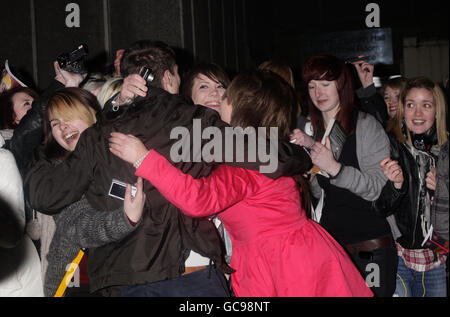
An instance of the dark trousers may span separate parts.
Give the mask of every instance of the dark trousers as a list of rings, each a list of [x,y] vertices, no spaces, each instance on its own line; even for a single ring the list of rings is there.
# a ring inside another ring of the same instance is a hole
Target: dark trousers
[[[94,293],[92,295],[89,291],[89,285],[87,284],[80,284],[79,287],[68,287],[65,292],[64,295],[64,297],[99,297],[99,295]]]
[[[350,254],[350,256],[368,285],[376,297],[392,297],[396,288],[396,278],[398,263],[397,249],[393,245],[388,247],[377,249],[370,252],[362,252]]]
[[[213,266],[206,267],[208,268],[173,279],[142,285],[124,286],[120,287],[120,296],[123,297],[229,297],[230,293],[224,275]]]

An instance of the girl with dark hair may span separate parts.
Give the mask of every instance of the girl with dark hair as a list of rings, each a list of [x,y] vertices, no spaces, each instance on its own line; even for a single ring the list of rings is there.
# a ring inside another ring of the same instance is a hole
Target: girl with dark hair
[[[191,98],[195,105],[196,104],[201,105],[212,109],[218,111],[223,94],[230,83],[230,79],[224,70],[219,65],[212,63],[202,63],[192,68],[182,81],[181,94]]]
[[[222,165],[207,178],[195,179],[181,172],[154,150],[149,151],[141,141],[133,136],[112,132],[110,147],[112,153],[137,167],[136,174],[148,180],[170,201],[188,215],[196,217],[204,217],[219,213],[232,239],[233,249],[231,265],[237,271],[231,274],[232,286],[236,296],[266,297],[281,296],[373,296],[356,268],[344,251],[321,226],[307,218],[301,200],[299,192],[307,189],[298,187],[294,179],[289,177],[272,180],[258,172]],[[229,86],[222,101],[219,112],[223,121],[242,128],[277,127],[279,139],[287,139],[293,123],[297,100],[292,87],[272,72],[255,71],[238,75]]]
[[[377,200],[387,180],[379,163],[390,155],[389,140],[380,123],[370,115],[357,110],[354,98],[354,89],[351,74],[345,63],[331,55],[318,55],[308,60],[303,67],[302,76],[309,93],[309,109],[314,139],[299,130],[292,135],[292,142],[311,149],[311,157],[313,164],[323,172],[312,178],[312,189],[314,197],[323,199],[323,208],[320,215],[316,209],[315,219],[346,249],[365,278],[373,271],[372,265],[376,265],[379,273],[371,287],[376,296],[392,296],[395,289],[395,280],[397,257],[389,225],[385,217],[373,211],[372,202]],[[344,136],[340,145],[335,141],[331,142],[328,136],[325,140],[325,145],[315,141],[321,140],[330,121],[335,120],[341,125]]]
[[[216,111],[219,111],[220,104],[226,89],[230,85],[230,80],[226,72],[218,65],[214,63],[201,63],[190,69],[190,70],[183,79],[180,89],[180,94],[190,98],[194,104],[200,105]],[[224,227],[219,216],[211,218],[218,229],[220,235],[225,246],[226,254],[225,258],[228,264],[230,263],[232,251],[232,247],[231,240],[227,231]],[[195,255],[198,260],[194,263],[197,264],[203,262],[210,260],[199,255]],[[191,251],[190,257],[194,257],[194,251]]]
[[[6,149],[10,150],[11,140],[14,136],[14,131],[19,125],[22,119],[31,108],[34,100],[38,98],[38,94],[33,90],[29,88],[20,86],[11,89],[0,94],[0,135],[4,140]],[[17,162],[20,171],[21,169],[21,162]],[[16,151],[12,152],[16,156]]]
[[[25,115],[31,108],[34,99],[38,98],[38,94],[33,90],[29,88],[25,87],[16,87],[3,93],[0,97],[0,129],[13,129],[19,124],[21,120]]]

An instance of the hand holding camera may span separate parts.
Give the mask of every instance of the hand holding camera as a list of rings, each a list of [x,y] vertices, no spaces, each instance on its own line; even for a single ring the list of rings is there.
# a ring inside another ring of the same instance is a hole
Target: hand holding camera
[[[132,194],[132,186],[129,184],[126,185],[126,188],[124,204],[124,210],[127,216],[131,221],[135,223],[139,222],[142,217],[143,209],[145,204],[146,196],[143,190],[143,180],[139,177],[136,184],[136,191],[134,197]]]
[[[88,48],[86,44],[81,44],[74,50],[68,53],[61,54],[56,58],[60,68],[68,72],[78,74],[86,74],[87,72],[86,58],[88,55]]]
[[[80,83],[86,78],[87,74],[85,74],[71,73],[60,68],[59,64],[56,60],[54,63],[55,76],[56,74],[55,79],[62,83],[66,88],[71,87],[79,87]]]
[[[146,67],[142,67],[142,68],[139,74],[134,74],[127,76],[124,80],[123,84],[122,89],[118,97],[119,104],[128,104],[138,96],[143,97],[147,95],[148,88],[148,84],[153,81],[154,77],[152,70]]]

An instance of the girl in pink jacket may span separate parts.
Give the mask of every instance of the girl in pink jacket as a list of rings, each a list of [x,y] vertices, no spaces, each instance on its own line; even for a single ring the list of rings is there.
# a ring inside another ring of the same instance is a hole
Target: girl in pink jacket
[[[357,269],[340,245],[318,224],[307,218],[302,202],[299,188],[294,178],[286,177],[273,180],[258,172],[222,165],[207,178],[195,179],[179,170],[154,150],[149,151],[141,141],[133,136],[112,132],[110,151],[136,167],[136,175],[146,179],[185,214],[194,217],[207,217],[217,213],[231,236],[233,252],[230,266],[236,270],[232,275],[232,287],[237,297],[291,297],[295,296],[320,297],[354,296],[359,297],[373,296]],[[278,138],[288,140],[297,100],[291,87],[274,73],[258,71],[245,73],[236,77],[228,88],[220,106],[221,119],[235,127],[278,127]]]

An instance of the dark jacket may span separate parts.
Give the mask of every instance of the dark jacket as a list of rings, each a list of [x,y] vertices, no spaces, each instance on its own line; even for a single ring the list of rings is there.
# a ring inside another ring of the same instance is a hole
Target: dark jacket
[[[398,142],[395,136],[390,133],[388,135],[390,139],[391,147],[391,158],[397,161],[402,168],[404,179],[404,183],[401,190],[397,191],[389,180],[384,187],[379,199],[375,202],[374,206],[377,211],[387,216],[394,214],[396,224],[402,236],[396,240],[403,247],[407,249],[423,249],[421,245],[424,239],[421,227],[421,218],[423,211],[419,209],[419,199],[420,185],[418,166],[414,158],[405,145]]]
[[[9,145],[9,150],[13,153],[22,176],[25,176],[34,158],[34,152],[42,142],[44,137],[44,115],[46,103],[52,94],[57,90],[64,87],[64,85],[55,79],[50,86],[35,100],[33,102],[32,107],[22,119],[19,125],[14,129],[14,133]]]
[[[180,95],[171,95],[160,89],[152,88],[147,97],[122,108],[117,113],[109,112],[95,125],[82,133],[75,150],[61,165],[53,166],[46,160],[39,161],[30,172],[25,183],[30,192],[29,199],[35,209],[57,214],[61,208],[81,199],[84,194],[94,209],[103,210],[114,210],[122,206],[123,201],[107,196],[113,178],[128,183],[135,183],[134,168],[112,154],[109,150],[108,139],[111,132],[116,131],[134,135],[141,139],[147,147],[155,149],[169,160],[171,146],[178,140],[170,140],[171,129],[180,126],[188,127],[192,132],[193,118],[201,118],[203,126],[215,126],[223,130],[227,125],[223,122],[215,111],[188,102]],[[206,219],[194,219],[184,215],[164,198],[149,182],[145,181],[146,203],[142,223],[133,233],[120,241],[89,250],[88,271],[91,282],[91,291],[115,285],[133,285],[149,283],[179,277],[184,270],[184,262],[187,257],[187,251],[192,250],[206,257],[211,258],[222,272],[231,272],[224,260],[223,244],[214,225]],[[307,154],[300,148],[283,142],[279,147],[279,159],[278,170],[271,177],[299,174],[309,169],[311,162]],[[208,176],[218,163],[198,163],[188,162],[173,164],[184,172],[196,177]],[[232,165],[257,170],[262,163],[247,163],[233,163]]]
[[[386,128],[389,117],[387,110],[386,104],[382,95],[377,92],[374,83],[366,88],[361,88],[356,91],[357,98],[359,102],[360,106],[360,110],[370,114],[373,116]]]

